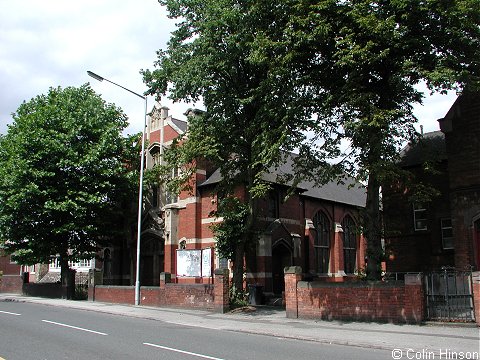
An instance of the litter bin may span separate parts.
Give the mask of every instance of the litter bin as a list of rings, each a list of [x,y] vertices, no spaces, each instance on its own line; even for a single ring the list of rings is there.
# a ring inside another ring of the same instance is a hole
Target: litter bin
[[[249,303],[252,305],[261,305],[262,301],[263,289],[263,285],[250,284],[248,285],[249,295]]]

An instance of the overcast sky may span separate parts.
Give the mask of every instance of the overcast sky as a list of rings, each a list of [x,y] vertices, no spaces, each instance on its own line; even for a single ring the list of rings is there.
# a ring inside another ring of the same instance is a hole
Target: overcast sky
[[[108,102],[114,103],[126,112],[130,119],[129,134],[142,129],[144,104],[142,100],[129,93],[106,82],[98,82],[86,74],[89,70],[141,94],[146,88],[139,73],[140,69],[153,69],[157,49],[165,48],[175,22],[166,18],[166,10],[158,4],[157,0],[82,0],[78,1],[56,0],[0,0],[0,84],[2,94],[0,98],[0,133],[7,132],[7,124],[12,122],[11,115],[23,101],[28,101],[37,95],[48,93],[49,87],[79,86],[87,82]],[[438,130],[437,118],[443,117],[455,100],[455,95],[428,98],[424,106],[416,108],[416,113],[427,131]],[[193,104],[172,104],[168,99],[162,99],[162,105],[170,106],[170,114],[184,120],[183,112]],[[149,109],[153,104],[153,99],[149,98]]]

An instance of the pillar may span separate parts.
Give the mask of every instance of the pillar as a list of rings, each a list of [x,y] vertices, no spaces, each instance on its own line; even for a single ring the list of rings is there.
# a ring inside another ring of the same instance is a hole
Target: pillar
[[[297,286],[298,282],[302,280],[302,271],[301,267],[297,266],[293,266],[291,267],[286,267],[284,271],[285,275],[285,294],[286,314],[287,318],[298,318],[298,299]]]
[[[165,289],[165,284],[171,282],[171,273],[165,272],[161,272],[160,275],[160,289]]]
[[[472,273],[473,293],[473,298],[475,313],[475,319],[477,326],[480,326],[480,271],[477,271]]]
[[[421,273],[417,274],[405,274],[405,291],[404,296],[405,306],[404,304],[405,312],[405,321],[409,323],[419,323],[423,321],[425,313],[424,304],[424,294],[423,283],[422,281],[423,277]]]
[[[229,301],[229,269],[215,269],[214,274],[214,311],[221,313],[226,313],[229,309],[230,306]]]

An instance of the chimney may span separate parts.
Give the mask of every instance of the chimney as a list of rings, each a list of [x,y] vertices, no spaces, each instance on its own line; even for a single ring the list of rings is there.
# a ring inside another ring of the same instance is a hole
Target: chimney
[[[424,133],[424,129],[423,125],[420,125],[420,133],[423,137]]]

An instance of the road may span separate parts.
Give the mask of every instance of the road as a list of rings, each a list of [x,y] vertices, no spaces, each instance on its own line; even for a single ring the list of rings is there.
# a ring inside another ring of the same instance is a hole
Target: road
[[[391,351],[326,344],[267,336],[178,325],[162,321],[128,317],[75,309],[20,302],[0,302],[0,359],[10,360],[67,359],[116,359],[185,359],[242,360],[323,359],[327,360],[346,359],[391,359]]]

